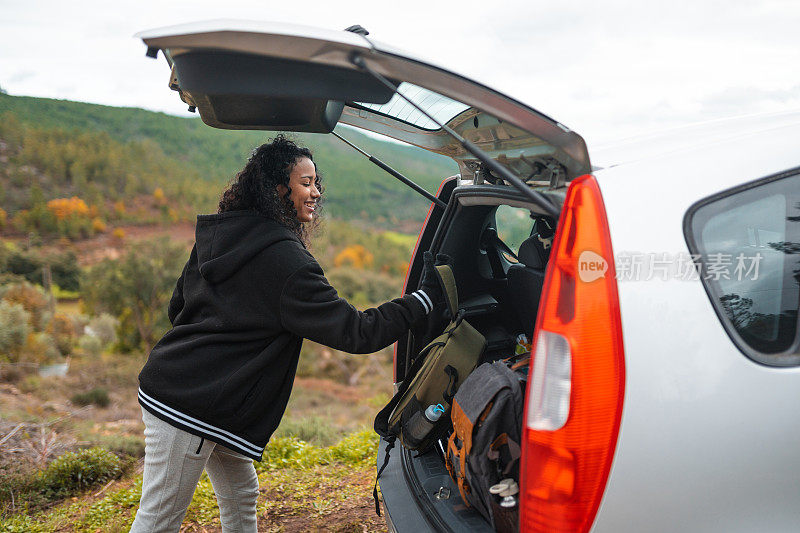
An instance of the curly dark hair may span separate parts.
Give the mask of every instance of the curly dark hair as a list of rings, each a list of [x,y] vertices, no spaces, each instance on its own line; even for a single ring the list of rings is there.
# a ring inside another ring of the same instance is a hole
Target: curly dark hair
[[[305,147],[301,147],[283,135],[278,136],[255,149],[244,167],[235,177],[228,188],[223,192],[219,205],[218,213],[239,210],[250,210],[269,217],[289,227],[304,243],[308,244],[309,236],[320,223],[321,202],[322,198],[318,199],[313,221],[309,224],[303,224],[298,220],[296,211],[290,199],[291,191],[289,184],[290,173],[298,160],[305,157],[313,161],[312,151]],[[318,169],[315,184],[321,195],[323,193],[322,178]],[[285,195],[280,196],[277,190],[277,185],[284,185],[288,189]]]

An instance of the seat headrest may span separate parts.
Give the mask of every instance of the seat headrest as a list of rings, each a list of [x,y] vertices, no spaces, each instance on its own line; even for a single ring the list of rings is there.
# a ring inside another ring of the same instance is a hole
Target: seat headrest
[[[521,244],[518,253],[519,262],[523,264],[527,267],[539,270],[544,270],[549,258],[553,237],[551,236],[547,238],[542,237],[539,232],[534,233]]]

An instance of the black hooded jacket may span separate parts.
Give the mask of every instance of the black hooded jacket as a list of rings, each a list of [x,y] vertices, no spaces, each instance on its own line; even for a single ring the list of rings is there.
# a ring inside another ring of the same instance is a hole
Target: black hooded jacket
[[[264,216],[243,210],[214,215],[198,215],[195,246],[182,272],[169,305],[169,318],[173,326],[155,346],[139,376],[139,401],[145,409],[170,424],[259,460],[265,447],[285,411],[293,382],[303,338],[351,353],[372,353],[395,341],[430,311],[430,301],[422,290],[361,312],[345,301],[327,281],[318,263],[288,228]]]

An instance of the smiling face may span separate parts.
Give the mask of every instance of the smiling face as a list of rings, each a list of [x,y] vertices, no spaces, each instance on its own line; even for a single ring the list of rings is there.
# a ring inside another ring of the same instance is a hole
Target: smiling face
[[[311,222],[313,219],[318,200],[321,194],[317,186],[316,168],[313,162],[309,158],[303,157],[298,159],[290,171],[289,180],[289,187],[291,191],[289,199],[296,211],[298,221],[302,223]],[[287,187],[283,185],[277,185],[278,192],[282,197],[286,195]]]

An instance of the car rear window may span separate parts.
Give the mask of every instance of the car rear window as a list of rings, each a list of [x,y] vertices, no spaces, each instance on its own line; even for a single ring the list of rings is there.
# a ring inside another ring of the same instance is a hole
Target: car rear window
[[[398,91],[423,109],[437,121],[446,124],[453,118],[470,107],[469,106],[419,86],[403,81],[398,87]],[[440,129],[436,123],[397,94],[395,94],[387,104],[354,103],[352,107],[363,107],[380,114],[385,115],[426,130],[435,131]]]
[[[530,236],[534,221],[531,217],[528,209],[517,208],[506,205],[500,205],[495,212],[495,220],[498,237],[516,254],[519,250],[520,246],[524,240]],[[506,258],[515,263],[516,260],[508,257]]]
[[[800,172],[796,169],[715,195],[693,206],[687,215],[686,235],[696,262],[701,267],[701,279],[722,323],[737,345],[746,355],[761,363],[778,366],[792,366],[800,364],[798,329],[798,303],[800,299]]]

